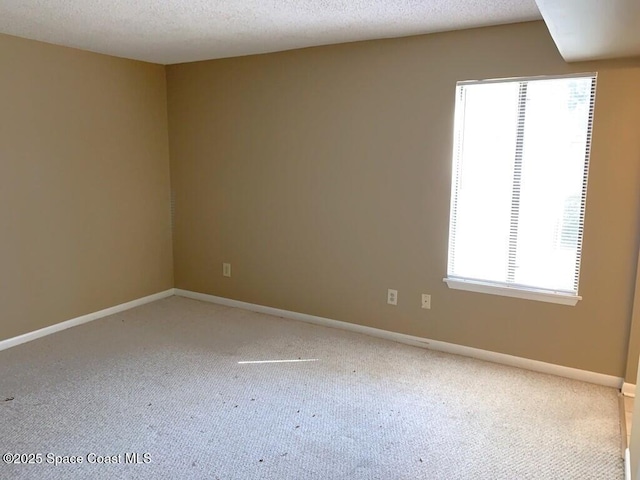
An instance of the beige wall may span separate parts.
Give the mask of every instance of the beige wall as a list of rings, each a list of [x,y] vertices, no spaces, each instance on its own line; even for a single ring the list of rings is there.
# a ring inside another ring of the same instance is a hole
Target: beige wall
[[[176,287],[544,361],[617,376],[625,374],[637,253],[640,180],[640,61],[568,65],[562,59],[542,22],[415,37],[349,44],[173,66],[167,68],[172,182],[176,208],[174,247]],[[449,290],[442,280],[446,273],[454,89],[457,80],[549,74],[598,70],[599,76],[580,294],[585,298],[575,307]],[[386,306],[386,289],[399,289],[399,306]],[[433,295],[431,311],[419,308],[422,291]],[[221,262],[232,262],[233,278],[222,278]]]
[[[341,45],[167,67],[172,179],[176,208],[174,243],[176,287],[218,295],[619,376],[635,381],[637,346],[627,351],[637,255],[640,181],[640,61],[565,65],[541,21],[525,24],[408,38]],[[0,215],[0,340],[173,287],[169,198],[169,166],[164,67],[109,57],[0,35],[0,200],[3,206]],[[456,80],[561,73],[598,70],[599,80],[587,214],[580,304],[570,307],[449,290],[441,281],[446,272],[453,95]],[[399,289],[399,305],[393,308],[385,303],[386,288]],[[433,294],[433,309],[420,310],[420,293]],[[221,277],[221,262],[232,262],[233,278]]]
[[[164,67],[131,61],[0,35],[0,294],[0,340],[14,336],[170,288],[173,284],[169,200],[170,193],[167,131],[165,71]]]
[[[640,354],[640,257],[638,261],[635,284],[635,289],[629,337],[629,344],[625,377],[625,381],[629,383],[633,383],[638,373],[638,361]],[[638,221],[640,224],[640,217]]]

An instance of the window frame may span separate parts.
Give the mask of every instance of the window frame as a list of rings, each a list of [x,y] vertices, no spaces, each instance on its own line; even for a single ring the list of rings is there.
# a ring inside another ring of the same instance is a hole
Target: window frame
[[[584,187],[582,194],[584,205],[583,213],[586,209],[587,184],[593,133],[593,119],[595,112],[595,106],[597,83],[597,72],[583,72],[574,74],[558,75],[547,75],[527,77],[515,77],[496,79],[460,81],[456,82],[456,96],[455,111],[456,119],[453,126],[453,134],[454,142],[452,150],[452,180],[450,198],[449,240],[447,244],[448,248],[447,275],[443,280],[451,289],[496,295],[564,305],[574,306],[583,298],[578,293],[581,268],[582,245],[584,229],[584,215],[581,219],[582,223],[580,242],[578,246],[577,275],[576,292],[562,291],[550,289],[539,289],[515,283],[504,283],[456,276],[449,274],[449,261],[452,245],[452,222],[457,192],[455,167],[456,163],[456,151],[460,146],[457,138],[461,133],[458,129],[458,90],[461,86],[482,84],[501,83],[513,83],[520,82],[522,87],[522,82],[578,78],[592,78],[592,93],[589,100],[590,104],[587,131],[587,140],[585,150],[585,173],[583,177]],[[518,123],[523,119],[519,116],[525,113],[519,111]]]

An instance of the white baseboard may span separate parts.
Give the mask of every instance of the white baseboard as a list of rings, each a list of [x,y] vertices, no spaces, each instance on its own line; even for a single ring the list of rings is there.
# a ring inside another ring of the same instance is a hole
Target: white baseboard
[[[624,383],[622,378],[524,358],[450,343],[403,334],[321,317],[290,311],[179,289],[168,289],[168,290],[85,315],[15,337],[0,341],[0,351],[30,341],[79,325],[174,295],[228,306],[329,327],[347,330],[414,346],[478,359],[583,381],[615,388],[622,388],[623,395],[635,397],[635,385]]]
[[[101,318],[111,315],[164,298],[174,295],[174,289],[170,289],[165,291],[151,295],[118,305],[88,314],[59,323],[34,331],[8,339],[0,341],[0,351],[15,346],[73,327],[79,325]]]
[[[626,448],[625,451],[624,465],[625,469],[625,480],[631,480],[631,467],[630,452],[629,448]]]
[[[623,383],[623,378],[608,375],[524,358],[465,346],[408,335],[321,317],[253,304],[221,297],[179,289],[174,289],[175,295],[223,305],[305,322],[325,326],[347,330],[423,348],[470,357],[491,362],[554,375],[609,387],[620,389]]]
[[[637,385],[624,382],[622,388],[622,394],[625,396],[633,398],[635,397],[636,387],[636,386]]]

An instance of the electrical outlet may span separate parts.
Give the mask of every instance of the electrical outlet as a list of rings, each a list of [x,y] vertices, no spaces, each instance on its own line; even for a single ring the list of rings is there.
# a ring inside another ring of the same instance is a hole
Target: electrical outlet
[[[229,263],[223,263],[223,276],[226,277],[231,277],[231,264]]]
[[[431,295],[427,294],[422,294],[422,308],[425,309],[430,309],[431,307]]]
[[[388,288],[387,302],[388,304],[393,305],[397,305],[398,294],[397,290],[389,289]]]

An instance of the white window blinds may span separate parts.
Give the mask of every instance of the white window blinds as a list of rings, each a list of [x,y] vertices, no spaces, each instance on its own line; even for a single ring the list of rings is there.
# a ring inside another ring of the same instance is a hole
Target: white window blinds
[[[596,83],[595,74],[569,77],[476,82],[461,82],[457,85],[448,267],[448,279],[487,284],[505,288],[544,292],[550,294],[577,296],[578,292],[590,146]]]

